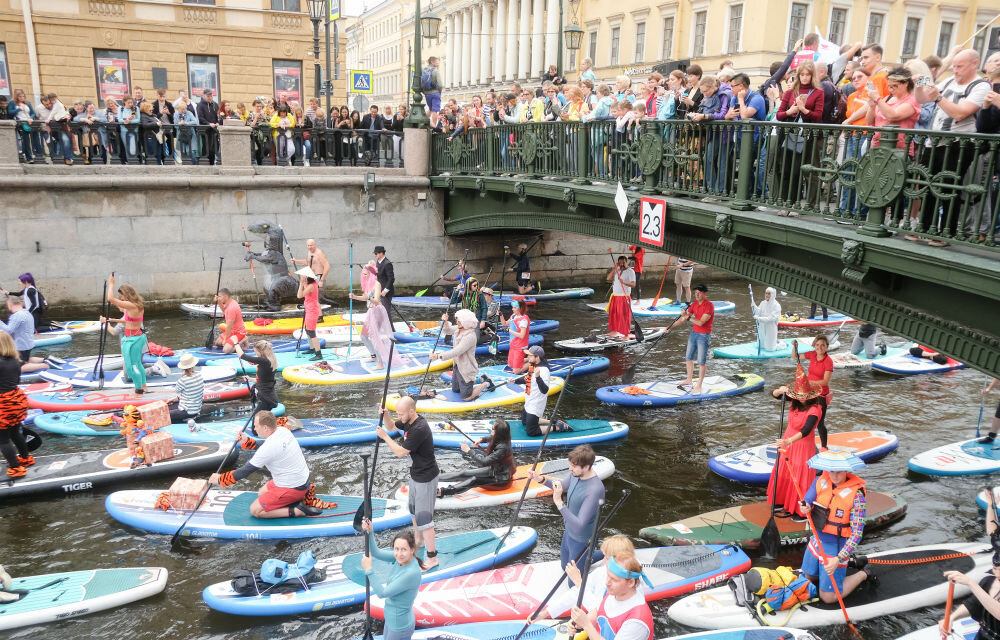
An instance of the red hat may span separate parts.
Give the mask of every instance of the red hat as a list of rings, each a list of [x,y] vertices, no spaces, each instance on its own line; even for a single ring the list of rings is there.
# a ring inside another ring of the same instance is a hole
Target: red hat
[[[786,391],[786,395],[791,398],[797,400],[804,401],[820,396],[821,392],[812,388],[803,368],[800,363],[797,367],[796,377],[793,389]]]

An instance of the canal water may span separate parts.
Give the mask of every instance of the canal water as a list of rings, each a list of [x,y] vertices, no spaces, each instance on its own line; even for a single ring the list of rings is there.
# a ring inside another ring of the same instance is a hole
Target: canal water
[[[154,639],[299,637],[304,639],[345,640],[360,637],[365,619],[360,607],[287,618],[242,618],[214,612],[203,603],[200,592],[208,584],[230,578],[236,568],[257,569],[266,557],[292,559],[308,548],[319,558],[362,550],[362,538],[327,538],[276,542],[199,542],[184,552],[171,551],[168,536],[149,534],[123,526],[105,514],[103,493],[0,504],[0,560],[14,576],[98,567],[163,566],[171,573],[165,593],[119,609],[9,633],[8,638],[61,639],[69,637]],[[706,462],[713,455],[773,440],[778,428],[779,403],[764,392],[672,409],[628,410],[601,405],[593,394],[598,387],[618,383],[621,373],[635,361],[646,347],[610,352],[610,371],[574,378],[563,401],[563,417],[622,420],[632,427],[627,440],[594,448],[614,461],[618,470],[606,483],[610,502],[628,487],[634,492],[604,534],[624,533],[646,546],[637,536],[639,528],[764,498],[765,488],[734,483],[711,473]],[[919,544],[986,540],[973,495],[988,480],[982,476],[929,480],[907,472],[906,460],[922,450],[974,435],[985,376],[972,370],[899,378],[868,371],[838,371],[830,384],[836,396],[826,420],[831,431],[887,428],[900,436],[900,449],[861,472],[872,490],[900,493],[910,504],[905,520],[866,536],[861,548],[867,552]],[[382,385],[318,387],[294,386],[280,379],[278,393],[292,415],[300,417],[375,417]],[[307,450],[317,488],[329,493],[360,494],[361,464],[358,454],[372,445]],[[755,331],[745,281],[729,279],[708,282],[711,299],[735,301],[736,311],[716,316],[712,347],[754,340]],[[562,522],[550,499],[526,502],[517,523],[538,529],[538,544],[518,562],[558,559]],[[559,332],[545,334],[546,341],[577,336],[606,323],[606,315],[585,306],[588,300],[538,302],[533,317],[560,320]],[[176,348],[202,343],[210,321],[177,311],[147,317],[150,340]],[[639,364],[636,381],[682,378],[687,327],[659,343]],[[513,514],[513,506],[483,510],[436,513],[438,535],[507,525]],[[887,639],[936,622],[944,606],[867,621],[858,625],[866,639]],[[794,365],[790,359],[760,362],[710,359],[709,375],[753,372],[765,377],[767,389],[793,381]],[[407,462],[390,457],[383,446],[375,480],[375,495],[388,497],[407,477]],[[49,436],[39,454],[111,448],[109,439]],[[692,631],[667,620],[669,600],[652,603],[658,638]],[[65,356],[97,353],[97,336],[91,333],[54,352]],[[438,449],[438,462],[445,472],[465,465],[458,451]],[[786,311],[807,314],[808,303],[788,295],[779,298]],[[781,554],[780,564],[800,565],[802,547]],[[819,629],[821,638],[848,638],[845,628]],[[468,417],[516,417],[514,410],[497,409]],[[997,398],[989,397],[983,423],[988,426]],[[856,329],[847,325],[839,338],[847,346]],[[411,319],[433,319],[437,313],[410,311]],[[169,480],[148,482],[138,488],[167,488]],[[392,390],[414,382],[412,378],[392,382]],[[521,453],[519,463],[531,462],[534,453]],[[782,338],[814,333],[782,331]],[[545,458],[565,455],[565,451],[550,450]],[[601,285],[592,302],[606,293]]]

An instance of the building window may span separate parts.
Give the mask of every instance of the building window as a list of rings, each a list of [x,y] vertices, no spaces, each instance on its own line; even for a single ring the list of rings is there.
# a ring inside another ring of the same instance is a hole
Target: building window
[[[302,102],[303,98],[302,91],[302,65],[301,61],[281,60],[272,60],[274,96],[281,100]]]
[[[200,101],[204,92],[209,89],[213,91],[215,100],[221,100],[218,56],[188,55],[187,60],[189,87],[189,95],[196,104]]]
[[[920,19],[915,17],[907,17],[905,26],[902,50],[902,57],[911,58],[917,55],[918,43],[917,44],[920,26]]]
[[[984,24],[976,24],[976,34],[973,41],[973,48],[979,53],[981,61],[986,59],[986,50],[985,48],[987,36],[987,31]]]
[[[806,25],[808,10],[808,5],[801,3],[792,3],[789,21],[788,40],[787,50],[793,49],[797,41],[803,38],[806,34]]]
[[[663,33],[661,59],[666,60],[671,60],[673,57],[673,44],[674,22],[674,16],[664,18],[663,23]]]
[[[947,56],[951,48],[955,23],[951,22],[942,22],[940,26],[939,35],[936,52],[937,56],[943,58]]]
[[[97,49],[93,51],[96,73],[99,102],[103,104],[106,99],[111,98],[120,101],[126,96],[130,95],[130,78],[129,59],[127,51]]]
[[[588,56],[592,62],[596,67],[597,53],[598,31],[591,31],[589,33]]]
[[[577,69],[577,50],[569,50],[569,69]]]
[[[10,79],[5,43],[0,43],[0,95],[11,97]]]
[[[609,65],[614,66],[619,65],[620,35],[621,28],[620,26],[611,28],[610,33],[610,40],[611,44],[610,53]]]
[[[727,47],[727,52],[731,53],[740,51],[743,14],[743,4],[737,4],[729,7],[729,15]]]
[[[866,44],[882,42],[882,35],[885,15],[881,13],[871,13],[869,16],[869,22],[865,42]]]
[[[830,25],[828,36],[831,42],[839,44],[844,41],[844,35],[846,31],[847,17],[848,10],[844,8],[833,8],[831,12]]]
[[[698,57],[703,56],[705,52],[705,41],[707,22],[707,11],[700,11],[694,14],[694,23],[693,56]]]
[[[645,59],[645,46],[646,26],[645,21],[641,23],[637,23],[635,29],[635,43],[634,62],[638,63]]]
[[[271,9],[277,11],[300,12],[300,0],[271,0]]]

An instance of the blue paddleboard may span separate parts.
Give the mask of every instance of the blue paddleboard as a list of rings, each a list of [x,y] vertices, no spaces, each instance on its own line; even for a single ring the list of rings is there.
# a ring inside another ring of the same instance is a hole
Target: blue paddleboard
[[[755,374],[736,374],[732,376],[707,376],[700,394],[694,394],[689,386],[679,386],[678,381],[661,381],[629,385],[618,385],[599,388],[596,393],[596,397],[603,402],[614,405],[638,407],[659,407],[698,402],[742,394],[761,389],[764,385],[764,379]]]
[[[176,367],[180,359],[185,353],[189,353],[198,358],[198,365],[204,365],[209,359],[237,359],[236,353],[225,354],[221,347],[206,348],[202,347],[195,347],[175,350],[173,356],[156,356],[149,354],[143,355],[143,362],[150,364],[162,359],[169,367]],[[275,353],[294,352],[297,344],[302,351],[311,349],[307,340],[298,341],[294,339],[269,340]],[[244,351],[254,356],[252,345],[255,336],[251,336],[251,348]],[[235,362],[228,366],[239,370],[239,364]],[[321,349],[325,345],[325,341],[320,338]],[[257,336],[261,339],[267,339],[269,336]]]
[[[628,424],[598,420],[567,420],[573,431],[551,433],[546,441],[546,446],[572,446],[617,440],[625,437],[629,430]],[[462,443],[469,443],[468,439],[444,421],[429,421],[435,445],[450,448],[459,448]],[[511,430],[511,444],[514,449],[539,449],[544,436],[528,436],[521,420],[507,420]],[[456,420],[451,422],[460,430],[474,440],[490,436],[493,420],[477,419],[475,420]]]
[[[581,357],[554,358],[548,360],[550,373],[557,376],[563,376],[569,370],[570,366],[574,366],[573,375],[581,375],[605,370],[609,368],[611,362],[608,358],[597,356],[585,356]],[[486,367],[480,367],[479,372],[486,375],[495,382],[511,379],[523,374],[514,374],[508,365],[495,365]],[[441,373],[441,379],[445,382],[450,383],[452,379],[452,369]],[[408,392],[417,393],[419,388],[408,389]]]
[[[92,411],[83,410],[41,414],[35,419],[38,428],[51,433],[76,436],[120,436],[121,424],[114,420],[108,425],[96,425],[88,424],[82,420],[89,416],[110,415],[116,411]],[[202,423],[198,425],[204,427],[203,436],[180,440],[175,435],[174,442],[198,442],[210,440],[227,440],[234,438],[235,432],[226,437],[215,437],[222,432],[222,427],[216,425],[236,424],[243,425],[247,419],[240,420]],[[190,433],[186,421],[165,427],[164,431],[174,436],[175,432]],[[277,416],[284,416],[285,406],[280,404],[271,411]]]
[[[420,342],[428,341],[432,342],[438,337],[438,329],[424,329],[426,330],[415,332],[394,332],[394,336],[398,341],[403,343]],[[529,335],[558,329],[560,323],[555,320],[530,320]],[[497,333],[502,340],[509,338],[509,332],[506,330],[502,330]]]
[[[376,438],[375,434],[376,420],[345,418],[300,419],[290,418],[294,423],[302,427],[291,430],[301,447],[309,447],[374,442]],[[193,432],[185,425],[172,425],[166,429],[176,442],[191,442],[209,439],[218,440],[231,440],[246,424],[246,420],[198,424],[198,431]],[[244,432],[258,443],[264,441],[252,431],[251,427],[246,426]],[[394,430],[387,430],[390,435],[395,436],[400,432]]]

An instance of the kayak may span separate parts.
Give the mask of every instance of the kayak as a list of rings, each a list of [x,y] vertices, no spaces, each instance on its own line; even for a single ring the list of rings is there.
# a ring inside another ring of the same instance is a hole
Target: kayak
[[[241,305],[241,313],[244,318],[254,317],[279,318],[294,316],[302,316],[304,310],[302,305],[290,304],[282,305],[280,310],[273,311],[251,304]],[[182,311],[201,316],[216,316],[221,319],[223,315],[215,304],[204,304],[182,303],[180,307]],[[320,304],[321,313],[324,313],[332,307],[328,304]]]
[[[62,332],[67,331],[72,334],[83,333],[90,333],[99,331],[101,327],[101,322],[94,320],[86,320],[84,321],[78,320],[76,321],[53,321],[49,322],[55,331]]]
[[[1000,442],[980,443],[977,438],[941,446],[915,455],[907,463],[908,468],[914,472],[936,476],[949,476],[968,475],[1000,471]]]
[[[96,374],[90,369],[71,371],[66,371],[49,369],[40,372],[40,376],[45,380],[56,383],[64,383],[81,388],[94,389],[101,386],[100,373]],[[225,367],[202,368],[202,375],[206,384],[228,380],[236,376],[237,370]],[[134,388],[133,382],[126,379],[123,371],[111,373],[106,373],[103,383],[103,389],[115,389]],[[148,387],[173,387],[184,373],[178,370],[172,372],[166,376],[147,375],[146,383]]]
[[[966,617],[953,621],[950,634],[947,640],[975,640],[980,628],[979,623],[970,618]],[[938,625],[933,625],[907,634],[896,639],[897,640],[941,640],[941,633]]]
[[[436,340],[439,332],[439,322],[432,322],[432,327],[424,328],[415,332],[411,331],[396,329],[394,336],[399,342],[419,342],[428,341],[432,342]],[[536,334],[559,329],[560,323],[555,320],[531,320],[529,326],[529,336]],[[509,332],[506,330],[502,330],[497,333],[502,341],[509,340]],[[420,328],[423,323],[411,323]]]
[[[233,448],[233,443],[212,441],[175,445],[174,457],[148,465],[130,468],[132,458],[127,449],[76,452],[35,457],[36,463],[27,469],[27,475],[10,482],[0,484],[0,501],[40,494],[58,494],[65,495],[91,491],[115,484],[135,484],[147,479],[160,476],[175,476],[214,470],[221,466],[224,460],[235,459],[239,451]],[[5,474],[7,466],[5,461],[0,464],[0,474]]]
[[[5,630],[46,623],[114,608],[158,594],[166,588],[168,570],[161,567],[131,567],[125,568],[83,570],[13,578],[11,590],[24,590],[29,592],[19,600],[1,605],[0,630]]]
[[[376,441],[375,430],[377,420],[346,418],[301,419],[291,418],[289,420],[302,426],[291,431],[301,447],[310,447],[371,442]],[[245,419],[235,421],[198,423],[196,431],[192,432],[186,424],[169,426],[163,430],[170,434],[176,443],[208,439],[233,440],[238,432],[242,430],[255,441],[259,443],[264,441],[253,432]],[[391,437],[401,433],[394,429],[386,429]]]
[[[670,523],[644,528],[639,531],[640,536],[661,544],[736,544],[745,549],[757,549],[760,545],[760,536],[771,515],[771,505],[765,501],[728,507]],[[903,517],[907,507],[906,502],[898,495],[869,491],[867,495],[867,512],[865,523],[865,532],[884,527]],[[790,518],[776,518],[781,546],[788,546],[807,543],[810,535],[807,521],[795,522]]]
[[[202,347],[193,347],[175,350],[173,356],[156,356],[148,354],[143,355],[143,362],[150,365],[160,359],[170,367],[176,367],[181,357],[187,353],[197,357],[199,365],[204,365],[209,359],[229,359],[235,361],[230,367],[239,369],[238,356],[234,353],[224,354],[221,347],[206,348]],[[269,341],[275,354],[286,352],[306,351],[311,349],[307,341],[298,341],[291,339],[278,339]],[[325,345],[321,338],[320,342],[321,348]],[[253,354],[252,348],[247,351]],[[249,366],[249,362],[244,364]]]
[[[309,588],[267,597],[253,596],[241,596],[234,591],[230,579],[210,585],[203,590],[203,599],[210,608],[234,615],[257,616],[302,614],[360,604],[365,600],[365,575],[361,564],[362,552],[349,555],[319,559],[315,568],[326,573],[323,581],[310,584]],[[528,550],[537,540],[536,530],[516,525],[506,537],[507,527],[436,537],[439,566],[421,573],[422,582],[427,583],[480,571],[508,560]],[[375,558],[373,581],[386,582],[390,569],[389,564]]]
[[[863,350],[860,354],[842,353],[833,353],[829,354],[833,360],[835,369],[855,369],[872,368],[874,363],[880,360],[892,358],[908,353],[910,348],[915,343],[899,343],[901,344],[887,345],[886,355],[878,354],[873,358],[868,358]]]
[[[290,382],[311,385],[334,385],[364,382],[383,381],[386,376],[386,368],[377,368],[377,361],[368,359],[353,359],[330,362],[321,362],[302,364],[284,368],[281,375]],[[413,354],[402,353],[403,365],[391,367],[390,374],[392,378],[423,374],[428,368],[429,355]],[[430,362],[429,371],[440,371],[451,366],[452,360],[435,360]]]
[[[107,411],[103,412],[85,411],[67,411],[52,413],[44,413],[36,419],[36,423],[39,428],[47,432],[64,435],[81,436],[120,436],[121,424],[111,416],[120,417],[120,412]],[[214,432],[209,431],[213,435],[179,440],[174,436],[175,442],[191,442],[220,439],[233,439],[235,432],[224,438],[216,438]],[[234,409],[221,409],[210,413],[214,416],[224,413],[245,414],[249,416],[250,406]],[[171,427],[176,426],[189,433],[186,421],[163,429],[172,435]],[[284,404],[280,404],[270,411],[277,416],[283,415],[285,411]],[[97,422],[105,422],[111,418],[110,424],[89,424],[83,420],[88,417]],[[225,421],[221,423],[205,423],[205,426],[227,423]],[[242,425],[245,420],[237,421]]]
[[[51,332],[35,334],[34,339],[34,344],[33,348],[39,348],[68,343],[72,341],[72,336],[70,332],[64,331],[58,332]]]
[[[421,586],[412,608],[420,626],[433,626],[512,620],[521,624],[541,603],[544,596],[562,575],[559,559],[492,569],[471,575],[443,580]],[[749,570],[752,561],[743,551],[730,545],[658,547],[636,549],[636,555],[653,587],[644,586],[646,600],[650,601],[679,596],[726,581],[729,577]],[[372,595],[371,610],[374,617],[384,619],[384,599]],[[562,600],[570,589],[564,579],[554,598]]]
[[[529,480],[527,474],[533,465],[527,464],[518,466],[511,482],[506,487],[475,487],[460,493],[436,498],[435,510],[450,510],[497,506],[519,502],[523,491],[524,499],[533,499],[552,495],[552,490],[546,486]],[[561,481],[564,487],[568,486],[570,476],[569,463],[565,458],[543,462],[536,470],[542,474]],[[592,469],[603,481],[615,472],[615,464],[609,459],[602,456],[596,456]],[[406,502],[409,497],[409,485],[405,482],[394,494],[395,499]],[[439,480],[438,487],[442,489],[455,485],[455,481]],[[526,483],[529,489],[524,491]],[[446,624],[434,622],[430,624]]]
[[[593,352],[639,344],[638,340],[631,335],[626,337],[611,337],[607,335],[596,335],[592,341],[590,336],[562,340],[554,342],[554,346],[560,350],[583,352]],[[643,329],[644,340],[651,340],[660,336],[666,331],[666,327],[648,327]]]
[[[660,298],[654,307],[652,298],[644,298],[633,302],[631,309],[634,317],[679,317],[682,311],[687,308],[687,303],[683,303],[666,298]],[[735,303],[728,301],[712,301],[716,314],[735,310]],[[599,311],[607,311],[607,303],[593,303],[586,306]]]
[[[470,401],[464,401],[461,396],[450,388],[436,390],[436,397],[417,400],[416,408],[419,413],[456,413],[469,412],[481,409],[511,405],[523,404],[526,396],[525,386],[509,381],[503,384],[498,384],[495,390],[488,392],[484,391],[481,395]],[[565,381],[561,378],[554,376],[550,379],[548,395],[557,394],[562,388]],[[387,396],[386,401],[386,407],[394,410],[400,397],[400,393],[394,393]]]
[[[597,420],[565,420],[574,431],[551,433],[546,441],[546,447],[561,446],[573,446],[619,439],[627,435],[629,428],[626,423]],[[468,439],[444,421],[429,421],[435,446],[457,448],[464,442],[468,444]],[[511,443],[513,449],[539,449],[544,436],[528,436],[521,420],[507,420],[511,433]],[[493,420],[488,419],[464,420],[451,421],[455,426],[474,440],[490,436]]]
[[[28,393],[28,407],[51,412],[58,412],[78,410],[88,411],[114,409],[120,409],[128,405],[140,405],[161,400],[167,402],[177,397],[173,390],[154,391],[136,396],[131,389],[79,390],[71,389],[64,391]],[[250,394],[246,384],[234,382],[205,384],[204,400],[209,403],[243,398]]]
[[[450,297],[446,296],[399,296],[392,299],[392,304],[397,307],[402,308],[423,308],[446,309],[453,304]],[[527,305],[532,305],[536,304],[535,298],[516,295],[504,295],[501,300],[497,300],[494,296],[494,302],[499,302],[503,305],[509,305],[515,299]]]
[[[604,357],[594,356],[584,356],[582,357],[554,358],[548,360],[550,374],[560,376],[569,370],[570,366],[574,367],[573,376],[592,373],[608,369],[610,365],[610,360]],[[514,374],[508,365],[495,365],[486,367],[479,367],[480,374],[485,374],[495,382],[518,377],[524,374]],[[446,371],[440,375],[443,381],[450,384],[452,379],[452,371]]]
[[[303,320],[299,316],[290,318],[268,319],[260,319],[260,323],[256,321],[245,323],[247,335],[286,335],[302,328]],[[344,318],[339,315],[328,315],[316,326],[327,328],[332,327],[347,326],[349,322],[348,318]],[[226,330],[226,323],[220,323],[218,327],[221,333]]]
[[[766,359],[791,357],[793,350],[792,340],[782,340],[777,342],[776,349],[768,351],[759,348],[759,343],[755,341],[722,347],[714,348],[712,352],[715,357],[737,359]],[[813,338],[798,338],[799,346],[798,351],[801,355],[815,350],[811,345]]]
[[[70,357],[56,361],[51,358],[45,359],[51,369],[65,373],[73,373],[83,370],[93,370],[99,356],[84,356],[82,357]],[[123,358],[119,355],[106,355],[103,360],[103,367],[106,372],[123,368]],[[42,380],[40,375],[43,370],[38,370],[33,372],[21,374],[20,379],[22,383]]]
[[[830,313],[825,321],[821,316],[819,317],[810,319],[805,317],[801,317],[796,320],[790,320],[788,315],[782,315],[779,320],[778,326],[790,328],[806,328],[830,326],[834,325],[859,323],[860,321],[840,313]]]
[[[945,363],[939,364],[930,359],[914,356],[908,353],[892,357],[884,358],[872,363],[872,369],[886,373],[898,375],[912,375],[924,373],[941,373],[965,368],[966,364],[949,357]],[[933,355],[937,352],[924,348],[924,352]]]
[[[362,344],[361,336],[364,326],[363,321],[365,317],[356,315],[353,322],[353,326],[347,323],[334,326],[328,326],[318,325],[316,331],[317,337],[323,340],[328,344]],[[398,321],[392,324],[394,332],[410,333],[411,329],[406,323]],[[291,338],[306,340],[307,336],[300,327],[296,327],[291,333]],[[427,323],[436,325],[438,323]]]
[[[617,385],[598,388],[595,396],[603,402],[614,405],[640,407],[658,407],[699,402],[746,393],[759,390],[764,386],[763,378],[755,374],[737,374],[730,376],[706,376],[701,394],[693,394],[690,387],[678,385],[680,381],[660,381],[630,385]]]
[[[877,617],[943,604],[949,589],[948,582],[942,579],[942,573],[949,570],[957,570],[977,580],[990,567],[991,549],[982,543],[955,543],[917,546],[877,552],[868,555],[869,563],[880,579],[876,587],[866,582],[844,598],[847,616],[855,623]],[[733,590],[724,585],[701,594],[685,597],[670,606],[668,616],[678,623],[697,628],[723,629],[756,623],[757,619],[745,605],[736,603]],[[845,615],[836,601],[831,604],[816,601],[774,616],[788,626],[804,628],[843,624]],[[954,594],[956,603],[970,593],[969,587],[956,583]]]
[[[777,448],[772,445],[759,445],[709,458],[708,466],[711,470],[724,477],[737,481],[751,483],[768,483],[772,474]],[[829,449],[850,451],[866,462],[882,457],[898,448],[898,438],[891,431],[872,431],[833,432],[828,435]],[[820,438],[815,436],[816,447],[820,448]]]
[[[256,518],[250,514],[251,504],[257,499],[258,491],[210,490],[205,501],[192,515],[192,510],[171,508],[165,511],[154,506],[162,490],[132,490],[115,492],[106,497],[105,506],[109,515],[125,525],[165,535],[173,535],[191,515],[184,529],[179,531],[179,536],[255,540],[354,535],[353,518],[363,501],[361,497],[316,494],[318,499],[335,503],[334,507],[315,517]],[[412,521],[406,504],[398,501],[372,498],[372,525],[376,531],[408,524]]]

